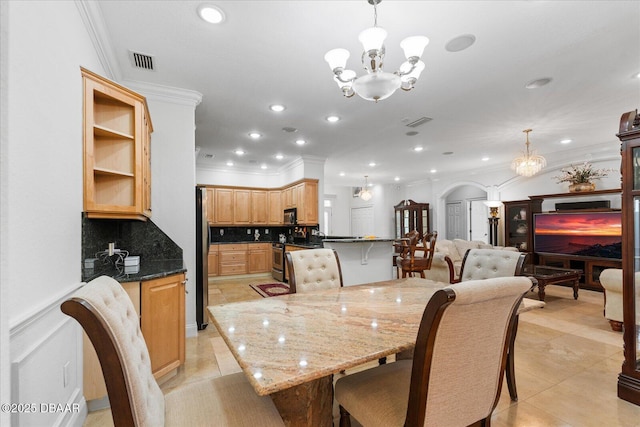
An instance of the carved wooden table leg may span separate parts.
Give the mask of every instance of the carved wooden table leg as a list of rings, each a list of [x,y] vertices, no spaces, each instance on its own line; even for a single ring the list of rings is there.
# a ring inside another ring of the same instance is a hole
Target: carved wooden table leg
[[[284,421],[286,426],[304,426],[333,427],[333,416],[332,412],[333,404],[333,376],[329,375],[279,392],[273,393],[271,396],[274,403]]]
[[[579,284],[579,280],[577,279],[573,281],[573,295],[575,300],[579,299],[578,298]]]
[[[540,301],[544,301],[545,299],[545,290],[546,284],[544,281],[538,280],[538,297]]]

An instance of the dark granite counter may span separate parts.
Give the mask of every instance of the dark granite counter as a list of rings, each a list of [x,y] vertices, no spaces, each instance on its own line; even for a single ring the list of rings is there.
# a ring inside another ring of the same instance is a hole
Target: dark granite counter
[[[151,260],[147,261],[141,260],[139,266],[131,267],[117,267],[110,263],[106,264],[98,264],[93,268],[83,268],[83,281],[87,282],[102,275],[106,275],[113,278],[122,283],[127,282],[143,281],[160,278],[179,273],[187,272],[182,259],[171,259],[169,260]]]

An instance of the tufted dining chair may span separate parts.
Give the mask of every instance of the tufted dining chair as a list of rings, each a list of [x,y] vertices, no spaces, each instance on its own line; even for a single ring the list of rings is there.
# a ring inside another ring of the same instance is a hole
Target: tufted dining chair
[[[285,426],[271,398],[258,396],[242,372],[195,382],[179,387],[164,395],[152,374],[149,353],[140,329],[138,316],[128,295],[117,281],[104,275],[84,285],[61,305],[61,310],[78,321],[92,342],[99,359],[107,388],[113,421],[116,427],[144,426],[227,425],[254,425]]]
[[[529,277],[501,277],[463,282],[437,291],[428,302],[420,323],[415,346],[415,357],[411,360],[401,360],[342,377],[335,384],[335,397],[340,407],[340,427],[350,426],[352,416],[363,426],[381,427],[404,426],[448,426],[489,425],[491,416],[500,396],[510,334],[510,325],[523,296],[533,285]]]
[[[497,277],[520,276],[522,273],[527,254],[515,251],[490,249],[469,249],[465,254],[462,263],[460,277],[460,282]],[[544,307],[544,302],[534,300],[527,298],[523,298],[512,324],[512,328],[511,339],[508,346],[508,354],[505,375],[506,373],[507,384],[510,396],[513,401],[518,400],[515,376],[514,356],[515,342],[518,326],[520,313],[531,309]]]
[[[342,274],[338,255],[334,249],[320,248],[314,249],[301,250],[290,252],[285,252],[286,266],[289,272],[289,284],[291,293],[299,293],[325,289],[339,288],[343,286]]]
[[[526,254],[514,251],[490,249],[469,249],[465,254],[462,263],[459,281],[473,280],[520,275],[524,266]]]

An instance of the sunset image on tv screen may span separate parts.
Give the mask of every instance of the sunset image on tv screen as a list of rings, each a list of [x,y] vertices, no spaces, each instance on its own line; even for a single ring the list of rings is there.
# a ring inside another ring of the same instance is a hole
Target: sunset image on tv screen
[[[561,213],[535,214],[534,219],[534,250],[537,252],[610,258],[621,259],[621,212],[589,212],[587,213]]]

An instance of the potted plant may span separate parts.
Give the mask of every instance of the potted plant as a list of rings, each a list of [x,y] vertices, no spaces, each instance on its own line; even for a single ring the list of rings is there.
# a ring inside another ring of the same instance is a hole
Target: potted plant
[[[569,189],[570,192],[574,192],[595,191],[595,184],[593,181],[607,176],[613,169],[594,169],[591,163],[585,161],[582,165],[572,165],[568,168],[561,169],[561,175],[554,177],[558,183],[566,182],[570,182]]]

